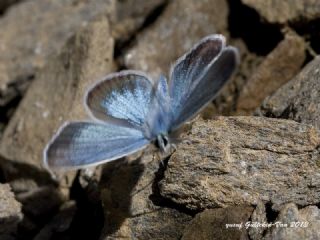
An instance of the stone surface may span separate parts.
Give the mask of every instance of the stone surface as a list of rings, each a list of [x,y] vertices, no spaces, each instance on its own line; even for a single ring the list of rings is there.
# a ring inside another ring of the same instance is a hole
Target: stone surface
[[[19,2],[24,0],[1,0],[0,3],[0,14],[3,14],[8,8],[14,4],[18,3]]]
[[[16,232],[18,223],[21,221],[23,216],[21,210],[21,204],[18,202],[16,200],[13,193],[12,193],[9,185],[7,184],[0,184],[0,235],[0,239],[14,239],[13,237]]]
[[[320,239],[320,234],[319,230],[320,226],[320,209],[316,206],[309,206],[299,210],[295,204],[291,203],[285,206],[280,212],[275,222],[273,227],[269,229],[266,235],[263,239],[265,240],[280,239],[284,239],[297,240],[306,239],[313,240]]]
[[[164,179],[160,183],[160,189],[161,195],[179,204],[184,205],[188,208],[197,210],[211,207],[224,207],[234,205],[256,205],[259,200],[273,204],[273,209],[279,209],[280,205],[289,202],[294,202],[302,206],[319,202],[320,193],[319,154],[318,147],[320,143],[320,134],[317,129],[309,125],[300,124],[293,121],[255,117],[219,117],[214,120],[208,121],[198,121],[193,124],[191,132],[185,136],[183,142],[179,144],[176,151],[169,160]]]
[[[55,188],[50,186],[48,187],[40,187],[36,189],[30,191],[17,194],[17,200],[22,203],[23,207],[23,213],[35,220],[40,221],[45,219],[53,213],[55,213],[60,206],[66,199],[62,192]]]
[[[262,201],[259,201],[255,209],[252,214],[250,219],[252,224],[253,223],[268,224],[267,218],[266,215],[266,208]],[[249,235],[251,240],[258,240],[262,239],[264,233],[266,229],[265,227],[249,227],[248,230]],[[262,225],[265,226],[267,225]]]
[[[127,68],[141,70],[146,72],[154,78],[158,78],[160,73],[167,75],[171,64],[194,45],[198,40],[207,35],[215,33],[222,33],[226,34],[227,28],[228,7],[226,0],[216,0],[212,1],[202,0],[191,0],[187,1],[171,1],[163,13],[154,24],[141,33],[137,38],[136,43],[126,52],[124,59],[124,64]]]
[[[192,239],[204,240],[211,239],[224,240],[232,239],[237,240],[242,240],[249,239],[247,235],[247,231],[243,227],[239,228],[229,226],[232,224],[240,224],[246,222],[249,218],[253,210],[253,207],[243,206],[239,206],[235,207],[229,207],[225,208],[213,209],[206,210],[196,215],[195,217],[185,229],[186,229],[183,235],[182,240],[194,240]]]
[[[305,49],[306,45],[303,39],[294,33],[293,32],[289,32],[273,51],[267,56],[249,79],[240,93],[237,103],[237,114],[242,115],[251,115],[255,109],[260,106],[262,102],[265,98],[273,93],[280,87],[287,82],[298,73],[305,60]]]
[[[38,233],[34,239],[35,240],[39,240],[54,239],[59,237],[59,239],[71,239],[70,235],[68,235],[67,231],[69,230],[70,226],[75,214],[77,208],[76,207],[76,203],[73,201],[68,201],[62,205],[59,211],[56,216],[54,216],[52,220]]]
[[[107,164],[103,171],[101,182],[103,204],[105,211],[105,226],[101,239],[158,239],[179,239],[181,236],[186,224],[190,221],[192,217],[171,207],[166,207],[165,203],[158,193],[157,185],[153,184],[157,181],[160,162],[155,155],[145,152],[144,156],[128,162],[120,160]]]
[[[31,165],[38,168],[42,165],[42,153],[45,146],[49,140],[61,124],[66,120],[75,119],[88,118],[83,106],[83,98],[86,88],[98,79],[113,70],[113,40],[110,36],[108,20],[104,18],[90,24],[70,39],[57,57],[52,58],[39,74],[32,84],[30,89],[19,106],[5,131],[0,144],[0,154],[4,156],[9,160]]]
[[[135,34],[137,30],[140,30],[144,24],[150,24],[145,22],[147,17],[159,8],[163,8],[167,1],[168,0],[155,0],[151,1],[139,0],[131,1],[133,0],[122,0],[116,2],[116,9],[114,15],[112,19],[113,26],[111,30],[112,30],[112,34],[114,38],[120,40],[124,41],[129,39],[131,35]]]
[[[316,0],[303,0],[305,1],[297,0],[284,1],[272,0],[267,1],[263,0],[242,0],[243,3],[253,8],[267,21],[271,23],[275,23],[284,24],[290,22],[305,21],[309,21],[314,20],[320,17],[320,2]]]
[[[36,71],[44,66],[47,61],[57,54],[68,39],[80,28],[99,16],[104,15],[111,15],[115,7],[115,2],[112,0],[98,0],[94,1],[78,0],[65,0],[61,1],[43,0],[31,0],[12,6],[0,20],[0,26],[1,30],[0,37],[0,107],[6,104],[26,89],[27,84],[25,84],[28,80],[32,79]]]
[[[291,119],[299,122],[311,124],[319,128],[320,128],[320,88],[319,84],[320,72],[319,67],[320,61],[320,57],[317,57],[307,65],[297,76],[282,87],[271,96],[265,99],[265,100],[259,110],[258,108],[257,114],[270,117],[285,118]]]

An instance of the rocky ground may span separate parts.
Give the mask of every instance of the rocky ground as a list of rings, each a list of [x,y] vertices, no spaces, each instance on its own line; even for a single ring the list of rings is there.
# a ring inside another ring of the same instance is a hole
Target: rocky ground
[[[320,239],[320,59],[320,2],[316,0],[267,1],[263,0],[130,0],[3,0],[0,4],[0,240],[25,239],[101,239],[252,239]],[[165,159],[154,160],[156,155],[153,149],[98,167],[90,178],[83,171],[60,173],[55,180],[42,166],[42,152],[45,145],[60,125],[67,120],[88,119],[81,102],[85,89],[95,81],[108,73],[124,69],[144,70],[154,77],[167,72],[171,64],[202,37],[215,33],[223,33],[230,44],[236,46],[241,53],[241,64],[237,72],[218,97],[184,133],[176,151]],[[258,227],[252,223],[265,224]]]

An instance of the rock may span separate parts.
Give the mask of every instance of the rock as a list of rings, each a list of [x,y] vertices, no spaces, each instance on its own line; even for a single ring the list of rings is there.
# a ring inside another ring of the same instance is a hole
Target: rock
[[[126,53],[124,57],[124,65],[130,69],[136,69],[144,71],[156,80],[160,73],[168,75],[170,65],[189,49],[204,36],[215,33],[227,33],[228,6],[226,0],[216,0],[212,1],[200,0],[189,0],[187,1],[174,1],[170,2],[165,10],[152,26],[148,28],[139,35],[136,42]]]
[[[101,181],[102,195],[102,199],[105,212],[105,226],[100,239],[160,239],[179,239],[187,223],[191,220],[191,216],[166,205],[162,198],[159,196],[157,187],[154,183],[158,177],[159,161],[150,153],[146,153],[140,158],[128,162],[120,160],[107,164],[104,169]]]
[[[314,20],[320,17],[320,5],[319,1],[315,0],[306,0],[302,1],[298,0],[282,1],[275,1],[253,0],[242,0],[243,3],[256,10],[267,22],[272,23],[285,24],[289,22],[298,22],[309,21]]]
[[[251,221],[248,223],[252,224],[256,223],[261,224],[268,224],[268,221],[266,215],[266,208],[263,202],[259,201],[256,207],[251,216]],[[251,240],[258,240],[262,239],[264,233],[266,229],[266,227],[258,226],[260,227],[249,227],[248,230],[249,235]],[[266,226],[268,225],[264,225],[262,226]]]
[[[302,206],[318,203],[320,194],[319,155],[320,134],[318,130],[309,125],[301,124],[288,120],[273,119],[257,117],[220,117],[210,121],[197,121],[193,124],[191,132],[187,135],[182,143],[178,145],[177,150],[170,158],[164,178],[160,183],[160,192],[162,196],[190,209],[196,210],[208,208],[232,206],[237,205],[255,205],[260,201],[273,203],[273,209],[277,210],[281,204],[293,202]]]
[[[308,239],[313,240],[320,239],[320,234],[319,230],[320,226],[320,209],[316,206],[309,206],[299,210],[295,204],[291,203],[284,206],[276,220],[273,227],[269,229],[266,235],[263,239],[265,240],[278,239],[288,239],[293,240]]]
[[[42,164],[42,153],[45,146],[58,128],[64,121],[72,119],[80,120],[88,117],[84,109],[83,102],[83,98],[86,88],[98,79],[112,71],[113,67],[113,40],[110,36],[108,20],[103,17],[101,20],[93,22],[69,39],[69,40],[57,57],[52,58],[39,74],[16,111],[14,116],[11,120],[4,133],[0,145],[0,154],[9,160],[39,169]]]
[[[271,117],[292,119],[299,122],[311,124],[319,128],[320,128],[320,89],[319,85],[320,71],[319,72],[320,57],[317,57],[307,65],[297,76],[282,87],[271,96],[265,99],[257,114]]]
[[[162,8],[167,2],[167,0],[155,0],[151,1],[137,0],[135,1],[129,0],[116,1],[116,8],[115,15],[112,19],[112,23],[114,24],[112,28],[112,34],[115,39],[124,40],[128,40],[130,36],[136,33],[136,31],[141,29],[145,23],[146,19],[150,14],[152,15],[154,11],[157,11]]]
[[[244,222],[248,221],[253,209],[252,207],[244,206],[239,206],[235,207],[231,207],[216,209],[211,209],[205,210],[197,215],[190,223],[186,228],[182,240],[190,240],[197,239],[199,240],[216,239],[220,240],[237,239],[241,240],[248,239],[247,233],[243,225]],[[242,224],[241,227],[231,227],[232,224]]]
[[[39,187],[37,183],[32,179],[26,178],[20,178],[18,179],[12,180],[10,183],[10,187],[11,187],[13,192],[16,194],[32,191],[38,188]]]
[[[265,98],[273,93],[280,87],[287,82],[298,73],[305,60],[305,49],[306,45],[303,39],[294,33],[287,33],[285,37],[271,53],[267,56],[249,79],[240,93],[237,103],[237,114],[242,115],[251,115],[255,109],[260,106],[262,102]]]
[[[24,214],[31,218],[39,223],[43,223],[44,220],[57,211],[61,204],[66,200],[66,196],[65,196],[57,189],[51,186],[47,187],[40,187],[36,189],[26,192],[17,194],[17,200],[23,204],[23,210]]]
[[[76,203],[73,201],[68,201],[62,205],[59,211],[56,216],[54,216],[52,220],[38,233],[34,239],[35,240],[39,240],[54,239],[55,237],[59,237],[59,239],[70,239],[70,237],[67,232],[69,229],[77,208],[76,207]],[[65,238],[60,238],[63,236]]]
[[[80,28],[99,16],[106,15],[110,15],[114,12],[115,4],[114,0],[99,0],[95,1],[77,0],[51,1],[53,0],[32,0],[17,4],[11,7],[0,21],[1,34],[0,35],[0,106],[4,106],[14,98],[24,92],[28,84],[35,74],[37,70],[42,68],[46,63],[50,59],[58,53],[69,38]]]
[[[0,3],[0,14],[1,14],[7,10],[7,8],[8,8],[14,4],[18,3],[19,2],[23,0],[2,0]]]
[[[13,193],[12,193],[9,185],[7,184],[0,184],[0,223],[1,221],[0,228],[0,239],[13,239],[15,233],[16,235],[17,227],[17,226],[22,219],[23,215],[21,211],[21,204],[18,202],[16,200]]]

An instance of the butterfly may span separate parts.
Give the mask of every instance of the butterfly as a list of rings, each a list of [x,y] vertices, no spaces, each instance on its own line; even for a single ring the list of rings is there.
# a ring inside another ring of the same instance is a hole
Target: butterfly
[[[110,74],[90,87],[85,95],[84,104],[93,121],[84,122],[67,122],[63,124],[44,149],[44,164],[47,168],[56,169],[72,169],[93,166],[121,158],[143,149],[152,143],[163,152],[168,152],[172,143],[170,138],[171,134],[181,128],[183,124],[195,117],[208,103],[212,101],[233,73],[239,63],[239,55],[236,48],[226,45],[224,36],[217,34],[206,36],[201,40],[188,52],[176,61],[170,71],[170,78],[168,84],[165,76],[160,76],[158,80],[153,82],[145,73],[132,70],[128,70]]]

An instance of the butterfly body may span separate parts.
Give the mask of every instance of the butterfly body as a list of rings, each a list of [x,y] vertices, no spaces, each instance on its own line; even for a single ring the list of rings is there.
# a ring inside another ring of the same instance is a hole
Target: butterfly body
[[[215,97],[231,76],[239,62],[237,49],[225,45],[225,38],[221,35],[210,35],[203,39],[175,63],[171,69],[169,83],[163,75],[155,82],[142,72],[130,70],[111,74],[94,84],[87,92],[85,96],[85,105],[93,122],[69,122],[64,124],[44,149],[44,163],[47,168],[61,169],[80,168],[99,164],[118,159],[145,148],[148,144],[153,143],[161,152],[168,153],[172,145],[170,135],[177,131],[186,122],[190,120]]]

